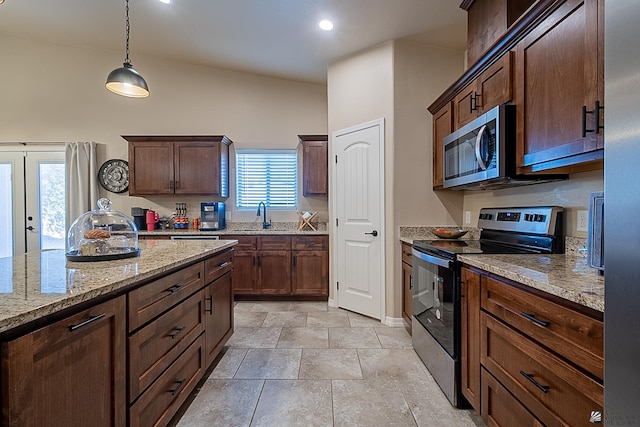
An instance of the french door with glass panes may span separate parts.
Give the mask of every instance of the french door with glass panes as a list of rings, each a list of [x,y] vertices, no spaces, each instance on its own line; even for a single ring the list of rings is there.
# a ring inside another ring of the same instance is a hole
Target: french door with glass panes
[[[65,165],[64,146],[34,148],[27,146],[23,147],[0,147],[0,257],[18,255],[28,251],[43,249],[64,249],[66,237],[65,224]]]

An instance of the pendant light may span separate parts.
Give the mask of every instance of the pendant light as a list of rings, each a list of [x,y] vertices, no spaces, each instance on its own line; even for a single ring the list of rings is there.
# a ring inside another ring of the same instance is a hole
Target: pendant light
[[[129,97],[141,98],[149,96],[149,92],[147,84],[143,77],[133,67],[129,58],[129,35],[130,31],[129,12],[129,0],[126,0],[126,58],[122,68],[114,69],[108,76],[106,84],[107,89],[117,94]]]

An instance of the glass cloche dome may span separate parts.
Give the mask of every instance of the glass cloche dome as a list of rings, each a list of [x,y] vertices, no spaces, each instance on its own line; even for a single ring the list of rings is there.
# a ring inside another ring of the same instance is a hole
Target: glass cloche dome
[[[111,200],[102,198],[97,201],[98,209],[81,214],[70,226],[67,238],[67,259],[71,261],[102,261],[139,256],[138,241],[138,230],[132,219],[120,212],[110,210]]]

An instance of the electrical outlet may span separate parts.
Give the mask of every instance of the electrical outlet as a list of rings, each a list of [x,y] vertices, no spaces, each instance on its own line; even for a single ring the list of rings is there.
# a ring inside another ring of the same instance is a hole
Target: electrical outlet
[[[469,211],[465,211],[465,224],[470,224],[471,222],[471,212]]]
[[[576,231],[581,232],[587,232],[588,230],[588,211],[586,210],[579,210],[577,213],[577,224]]]

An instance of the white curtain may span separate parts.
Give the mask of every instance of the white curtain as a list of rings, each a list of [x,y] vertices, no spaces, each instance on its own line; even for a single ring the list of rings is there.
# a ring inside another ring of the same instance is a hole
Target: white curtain
[[[66,185],[66,230],[68,230],[70,225],[78,216],[87,211],[97,209],[96,205],[98,198],[98,181],[97,177],[98,173],[96,157],[96,142],[66,142],[65,147]]]

